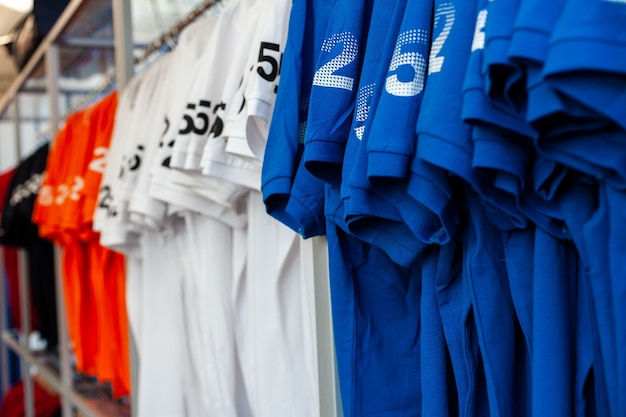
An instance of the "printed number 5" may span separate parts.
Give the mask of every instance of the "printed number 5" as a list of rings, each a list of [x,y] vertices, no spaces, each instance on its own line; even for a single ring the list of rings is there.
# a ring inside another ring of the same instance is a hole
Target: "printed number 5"
[[[200,135],[204,135],[208,131],[209,125],[209,118],[207,114],[199,110],[196,115],[196,118],[202,122],[202,126],[200,128],[195,125],[193,118],[189,114],[185,114],[183,120],[185,123],[185,127],[179,130],[179,134],[188,134],[192,132]],[[202,107],[210,108],[211,104],[209,101],[201,100],[200,99],[199,106]],[[195,104],[188,104],[187,109],[193,110],[196,108]]]
[[[280,48],[278,44],[274,43],[265,42],[261,42],[258,59],[259,65],[257,68],[257,73],[264,79],[269,82],[275,81],[280,72],[280,65],[278,61],[273,56],[266,54],[265,49],[269,50],[279,52]],[[271,69],[270,73],[266,72],[265,67],[260,63],[269,63]],[[282,59],[282,53],[281,55],[281,61]]]
[[[411,80],[406,82],[400,80],[397,73],[390,75],[386,78],[385,88],[388,93],[397,96],[408,97],[416,95],[423,92],[426,68],[426,61],[423,55],[419,52],[407,51],[409,52],[402,52],[402,47],[406,45],[424,44],[428,44],[428,32],[423,30],[410,30],[399,34],[390,64],[389,73],[396,71],[403,66],[409,66],[413,71],[413,76]]]

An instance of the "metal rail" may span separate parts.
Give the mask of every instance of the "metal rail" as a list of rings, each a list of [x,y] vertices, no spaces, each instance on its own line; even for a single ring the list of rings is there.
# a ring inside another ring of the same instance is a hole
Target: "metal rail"
[[[65,385],[61,380],[57,371],[41,361],[27,349],[24,348],[9,331],[2,334],[2,341],[12,350],[18,355],[33,369],[34,373],[41,376],[48,384],[48,386],[59,394],[64,398],[68,398],[73,405],[87,417],[109,417],[93,407],[89,402],[85,400],[83,396],[72,388]]]

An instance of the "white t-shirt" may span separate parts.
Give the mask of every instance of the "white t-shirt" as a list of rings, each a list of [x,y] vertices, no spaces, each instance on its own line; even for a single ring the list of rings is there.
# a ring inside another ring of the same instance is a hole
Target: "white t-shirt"
[[[179,124],[170,124],[170,131],[172,135],[168,134],[168,146],[171,142],[172,147],[162,147],[160,154],[161,161],[167,160],[171,163],[174,157],[172,152],[177,148],[176,161],[180,164],[187,161],[187,149],[193,139],[178,133],[203,118],[190,115],[192,111],[197,110],[202,101],[213,105],[217,102],[216,111],[221,111],[220,103],[226,103],[236,88],[231,86],[231,71],[237,71],[238,64],[240,53],[238,41],[245,35],[246,23],[257,0],[245,0],[228,4],[219,15],[219,20],[210,36],[197,39],[205,47],[214,43],[220,47],[209,48],[195,64],[199,68],[203,78],[198,78],[191,91],[202,91],[201,99],[192,93],[185,99],[181,111],[177,113],[173,112],[170,121],[179,120]],[[150,195],[173,206],[215,217],[231,206],[230,202],[221,199],[210,191],[217,188],[218,184],[192,172],[167,167],[156,162],[150,188]],[[241,216],[230,216],[234,218],[223,221],[233,221],[240,226],[242,222]],[[189,102],[189,96],[193,97],[190,104],[195,105],[196,109],[187,109],[190,113],[184,114]],[[193,140],[207,140],[197,134]],[[194,192],[197,188],[201,192]],[[174,209],[169,213],[178,211]],[[233,45],[230,49],[227,45]]]
[[[130,125],[124,135],[125,146],[120,160],[115,161],[117,168],[117,176],[112,186],[116,196],[116,207],[117,215],[114,221],[108,222],[106,227],[101,236],[101,244],[112,249],[128,253],[130,247],[136,246],[141,227],[130,219],[129,203],[136,188],[141,171],[145,170],[146,162],[145,151],[152,137],[160,127],[156,120],[163,95],[163,84],[168,79],[170,64],[172,63],[171,56],[164,56],[145,71],[144,85],[138,95],[136,107]]]

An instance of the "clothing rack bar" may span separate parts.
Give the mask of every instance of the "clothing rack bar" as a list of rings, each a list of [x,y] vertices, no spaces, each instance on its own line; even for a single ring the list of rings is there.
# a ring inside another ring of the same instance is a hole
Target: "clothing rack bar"
[[[72,106],[65,114],[68,115],[81,109],[92,103],[100,95],[111,87],[113,83],[117,83],[117,88],[122,89],[135,72],[133,66],[144,62],[156,52],[161,50],[168,45],[170,50],[176,42],[176,38],[183,29],[212,7],[218,4],[221,0],[206,0],[195,8],[184,18],[155,40],[146,46],[138,58],[133,59],[133,54],[131,10],[130,3],[118,0],[113,0],[113,17],[116,72],[108,76],[101,85],[88,92],[86,96]],[[131,45],[127,48],[120,48],[120,43]],[[123,72],[119,69],[121,62],[124,68]],[[120,74],[124,74],[125,79],[120,80]],[[125,54],[124,58],[119,54]]]
[[[36,374],[41,376],[49,385],[54,390],[58,392],[63,398],[67,398],[87,417],[105,417],[105,415],[92,406],[78,393],[72,387],[68,387],[63,384],[59,378],[57,372],[49,366],[43,363],[28,350],[24,350],[21,345],[15,340],[11,333],[7,332],[2,334],[2,341],[25,361],[35,370]]]
[[[205,12],[220,2],[220,0],[205,0],[205,1],[192,10],[187,16],[172,27],[165,33],[146,47],[139,58],[134,62],[137,64],[143,62],[154,53],[159,50],[164,46],[172,43],[184,28],[193,22]]]
[[[105,91],[109,90],[116,81],[116,75],[111,73],[101,85],[94,89],[89,91],[86,95],[73,105],[66,111],[64,119],[69,115],[73,113],[86,107],[96,101],[96,98],[102,95]]]
[[[105,38],[101,39],[95,38],[72,36],[67,35],[60,37],[57,43],[62,46],[66,47],[83,48],[108,49],[114,49],[115,45],[113,40]]]

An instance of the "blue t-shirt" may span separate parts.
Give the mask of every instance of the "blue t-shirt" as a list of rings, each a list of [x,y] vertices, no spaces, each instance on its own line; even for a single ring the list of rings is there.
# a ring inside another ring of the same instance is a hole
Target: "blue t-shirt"
[[[533,283],[534,263],[528,261],[534,258],[535,225],[531,225],[522,229],[516,229],[502,232],[502,237],[505,254],[507,273],[509,280],[509,285],[511,292],[511,297],[515,310],[518,321],[525,338],[528,352],[532,352],[533,328],[532,329],[533,317]]]
[[[523,67],[509,58],[509,51],[513,34],[513,28],[521,0],[503,1],[491,0],[486,9],[487,15],[483,34],[478,33],[482,21],[477,22],[475,40],[479,41],[483,39],[485,44],[483,56],[482,71],[485,78],[485,90],[488,96],[495,105],[515,115],[521,120],[525,120],[526,103],[525,80],[525,75]]]
[[[394,49],[385,78],[380,80],[380,98],[372,122],[367,131],[367,177],[375,192],[397,208],[403,222],[417,238],[426,243],[436,243],[441,244],[447,242],[450,238],[438,214],[411,196],[408,191],[408,183],[410,176],[411,161],[414,156],[417,138],[415,129],[424,92],[430,45],[430,17],[432,13],[432,3],[421,0],[408,0],[406,7],[404,17],[394,44],[390,46]]]
[[[600,197],[598,183],[573,175],[568,175],[565,182],[566,190],[560,200],[564,215],[582,264],[578,279],[583,281],[577,285],[579,295],[577,302],[578,313],[577,320],[577,331],[583,331],[577,335],[577,358],[576,393],[584,395],[577,405],[583,404],[597,413],[585,409],[587,415],[619,415],[615,401],[623,394],[617,391],[616,344],[614,329],[615,318],[609,284],[610,255],[605,245],[598,244],[598,236],[609,236],[608,208],[605,198]],[[591,369],[588,361],[590,356],[593,364]],[[591,385],[586,388],[585,383]],[[613,404],[609,405],[610,398]]]
[[[554,45],[562,45],[561,41],[554,41],[560,36],[567,38],[569,32],[573,31],[572,39],[575,43],[579,33],[585,38],[576,26],[571,26],[566,22],[580,18],[586,20],[588,15],[585,4],[576,5],[566,0],[559,0],[547,3],[535,0],[521,0],[513,31],[509,52],[509,57],[524,67],[526,72],[526,86],[528,98],[527,109],[527,119],[537,133],[535,137],[535,145],[542,155],[594,176],[606,177],[623,187],[624,181],[619,166],[613,161],[608,161],[604,164],[597,161],[587,161],[586,155],[599,141],[597,133],[608,138],[602,141],[605,149],[611,148],[611,154],[617,151],[614,140],[619,135],[606,117],[602,117],[598,110],[566,94],[551,80],[549,74],[559,71],[551,69],[559,66],[561,62],[566,62],[570,65],[583,57],[589,63],[594,62],[595,58],[590,58],[570,44],[564,49],[559,46],[555,49]],[[601,90],[589,87],[590,77],[576,81],[576,88],[581,87],[590,96]],[[573,58],[562,61],[559,52],[567,49]],[[603,100],[608,100],[608,96],[604,96]],[[606,3],[600,1],[592,3]]]
[[[578,260],[575,248],[572,242],[558,240],[537,227],[534,241],[533,312],[533,359],[532,398],[533,416],[574,416],[575,397],[572,388],[575,378],[575,357],[577,353],[575,334],[576,324],[576,288],[575,281],[578,274]]]
[[[437,300],[437,287],[440,276],[447,276],[451,269],[447,258],[448,244],[441,247],[437,245],[431,245],[424,253],[422,259],[422,287],[420,303],[420,358],[421,362],[422,416],[442,416],[459,415],[459,408],[456,383],[450,359],[450,353],[446,344],[442,320]]]
[[[394,263],[383,251],[352,236],[336,225],[330,219],[327,228],[333,321],[343,412],[345,417],[376,416],[403,417],[421,415],[420,358],[420,306],[421,272],[419,261],[408,267],[402,267]]]
[[[427,82],[417,123],[417,156],[458,176],[470,183],[475,182],[475,174],[471,167],[472,147],[470,126],[463,122],[461,118],[463,81],[469,58],[477,6],[477,1],[436,1],[434,7],[434,26],[428,68]]]
[[[516,399],[519,395],[516,385],[510,382],[516,380],[516,351],[526,349],[525,343],[516,337],[516,318],[508,282],[508,277],[505,265],[502,261],[504,257],[504,250],[501,233],[490,221],[488,213],[472,191],[467,189],[465,194],[470,216],[464,250],[463,267],[470,293],[477,337],[482,358],[490,415],[495,416],[513,415],[515,411]],[[515,345],[522,343],[521,348]]]
[[[612,298],[613,310],[612,314],[613,320],[613,330],[615,334],[615,349],[617,356],[613,364],[617,378],[616,386],[609,386],[611,406],[613,410],[617,409],[617,415],[624,415],[626,411],[626,319],[624,313],[626,302],[626,262],[623,255],[626,250],[625,230],[626,220],[626,192],[604,184],[604,193],[609,209],[609,217],[608,221],[609,227],[608,241],[602,240],[607,245],[603,248],[609,252],[610,278],[609,287],[606,291]],[[602,245],[597,242],[598,235],[594,235],[595,241],[590,239],[590,245],[602,250]]]
[[[390,4],[388,0],[374,3],[373,15],[375,19],[370,28],[363,66],[361,74],[356,106],[343,164],[342,175],[342,182],[340,190],[344,211],[344,219],[349,231],[361,239],[383,249],[393,260],[401,265],[409,265],[426,245],[410,233],[399,210],[375,192],[368,179],[367,145],[371,136],[371,126],[376,117],[379,102],[385,82],[400,27],[406,8],[406,0],[401,0]]]
[[[302,158],[314,64],[324,37],[334,2],[330,0],[321,0],[313,2],[295,0],[291,10],[287,41],[284,54],[280,84],[264,157],[261,189],[268,214],[274,217],[304,237],[324,234],[325,222],[323,215],[324,199],[324,184],[304,169]]]
[[[519,92],[506,84],[510,82],[517,86],[521,83],[523,74],[521,68],[513,62],[509,62],[507,54],[509,41],[512,31],[513,17],[516,10],[516,3],[499,0],[479,0],[475,26],[469,59],[463,85],[463,119],[472,123],[487,123],[519,135],[525,138],[532,138],[535,134],[524,118],[523,96],[519,98],[508,94],[524,92],[523,85]],[[509,82],[509,77],[514,78]]]
[[[594,1],[568,0],[560,18],[553,31],[544,69],[544,73],[551,86],[616,123],[623,129],[626,129],[626,34],[623,23],[626,19],[626,5],[623,1],[600,0]]]
[[[312,85],[303,159],[307,170],[317,177],[330,184],[338,187],[341,182],[341,169],[345,148],[351,125],[354,106],[358,89],[359,79],[369,28],[374,0],[337,0],[315,68]]]
[[[559,167],[543,163],[533,146],[534,130],[525,119],[525,108],[526,94],[523,88],[524,76],[523,68],[508,57],[508,53],[517,3],[494,0],[490,1],[482,0],[478,13],[472,49],[464,85],[464,96],[463,119],[474,125],[471,136],[474,142],[473,157],[473,167],[480,171],[487,184],[480,182],[474,185],[484,198],[497,206],[509,215],[513,226],[524,227],[529,219],[559,238],[563,236],[563,222],[557,202],[545,199],[545,194],[540,193],[540,187],[544,186],[545,178],[560,178],[551,172],[545,172],[549,167],[558,172]],[[537,167],[542,169],[541,175],[533,176]],[[541,182],[535,184],[535,179]]]
[[[498,15],[493,16],[493,8],[498,1],[479,0],[473,39],[463,84],[463,105],[461,117],[467,123],[473,125],[471,132],[472,143],[472,167],[481,174],[473,177],[472,186],[481,193],[482,197],[501,209],[509,217],[509,221],[500,224],[501,228],[524,227],[528,221],[526,217],[516,204],[519,197],[519,185],[503,190],[496,185],[501,177],[511,185],[522,181],[526,174],[529,159],[524,148],[524,142],[531,142],[525,138],[532,134],[532,130],[513,108],[503,105],[498,106],[487,96],[485,75],[483,74],[485,49],[486,31],[498,20]]]
[[[448,243],[440,247],[438,266],[435,285],[437,303],[454,377],[457,399],[456,407],[450,409],[457,408],[459,416],[489,415],[489,410],[484,372],[477,334],[468,276],[464,263],[464,257],[467,246],[466,231],[468,223],[467,214],[464,209],[461,222],[463,226],[456,235],[460,240],[453,239]]]
[[[468,63],[474,31],[477,6],[477,2],[436,1],[434,5],[434,17],[431,48],[429,55],[427,81],[416,126],[417,140],[416,154],[411,163],[408,191],[410,195],[437,215],[442,222],[443,232],[450,236],[454,234],[459,222],[454,201],[460,187],[447,173],[454,174],[470,184],[476,184],[481,180],[472,167],[473,144],[471,137],[471,127],[461,119],[463,81]]]

